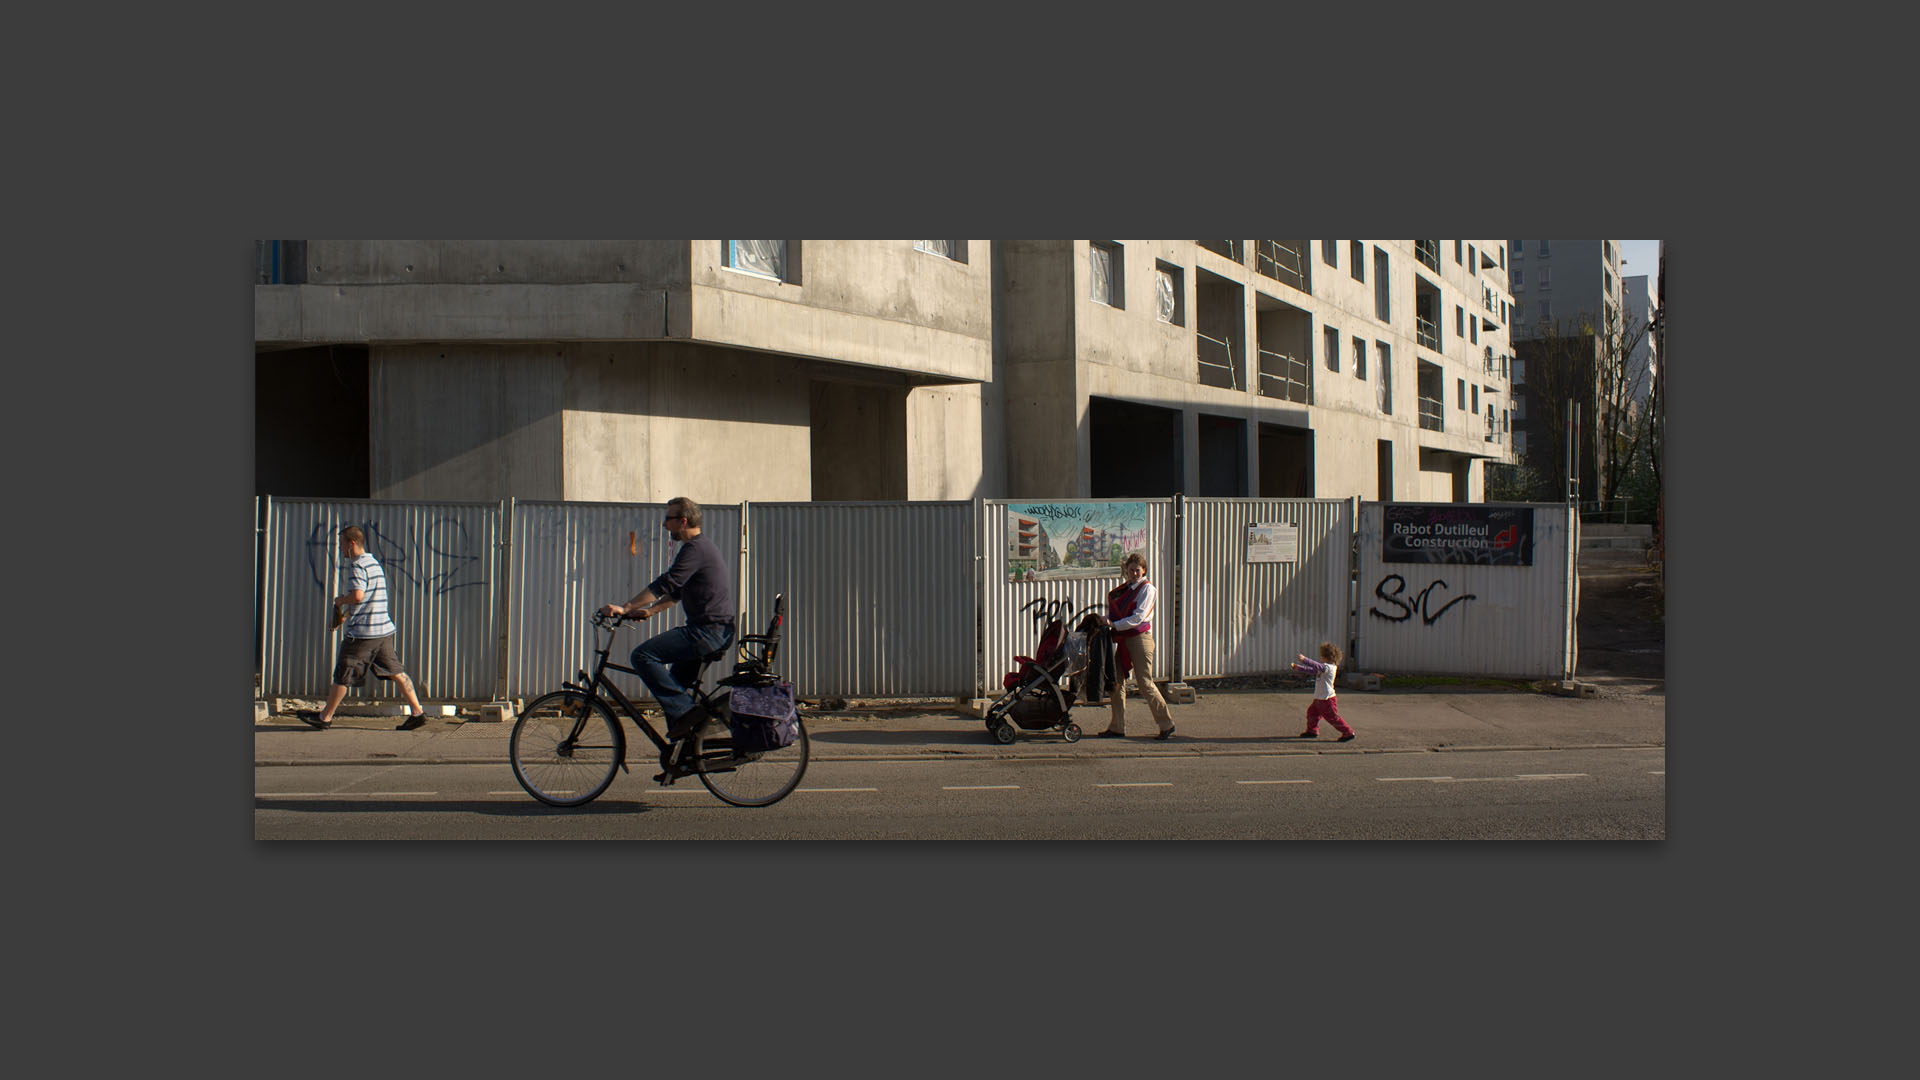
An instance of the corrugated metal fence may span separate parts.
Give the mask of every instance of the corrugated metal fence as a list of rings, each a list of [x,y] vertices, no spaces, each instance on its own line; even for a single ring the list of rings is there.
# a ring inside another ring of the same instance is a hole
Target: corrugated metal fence
[[[1358,535],[1359,565],[1355,662],[1371,671],[1548,678],[1571,675],[1575,644],[1572,632],[1576,605],[1577,528],[1571,510],[1563,504],[1474,504],[1475,508],[1511,506],[1532,508],[1532,553],[1530,566],[1387,562],[1384,558],[1384,514],[1382,502],[1361,505]],[[1448,506],[1452,504],[1398,504],[1394,506]]]
[[[748,503],[746,542],[746,627],[763,632],[776,594],[786,596],[787,625],[778,667],[810,696],[967,696],[976,665],[974,537],[976,508],[972,502],[838,503]]]
[[[593,664],[594,629],[589,618],[603,604],[630,600],[668,568],[676,546],[664,528],[665,504],[515,501],[509,507],[512,516],[507,654],[509,659],[502,697],[529,698],[551,690]],[[742,514],[739,505],[702,505],[702,533],[734,557],[735,581],[741,578],[737,559],[742,535]],[[627,665],[632,649],[651,636],[684,623],[683,611],[677,606],[639,625],[629,624],[618,631],[610,659]],[[630,698],[647,696],[637,677],[610,671],[609,676]],[[729,672],[717,664],[708,672],[708,684]]]
[[[1156,626],[1163,678],[1201,678],[1286,672],[1293,656],[1326,639],[1351,645],[1352,662],[1371,670],[1556,678],[1568,672],[1572,653],[1574,525],[1565,505],[1537,503],[1531,567],[1383,563],[1382,505],[1346,499],[1143,499],[1149,576],[1162,590]],[[627,600],[666,569],[675,547],[662,526],[664,504],[548,502],[436,503],[267,499],[264,508],[257,614],[262,695],[318,698],[327,692],[339,636],[328,629],[329,599],[339,592],[338,528],[359,523],[387,572],[402,659],[431,698],[450,702],[527,698],[554,688],[591,662],[591,613],[603,603]],[[1010,552],[1011,500],[916,503],[748,503],[705,507],[704,533],[737,556],[741,633],[763,630],[776,593],[788,598],[781,668],[808,697],[983,697],[996,693],[1014,655],[1031,653],[1046,617],[1102,610],[1114,577],[1015,579]],[[1298,544],[1291,562],[1249,559],[1249,530],[1256,525],[1291,525]],[[614,642],[617,663],[640,641],[683,620],[677,608]],[[391,684],[371,679],[358,695],[392,699]],[[629,696],[645,696],[637,678],[614,675]]]
[[[330,629],[331,599],[343,592],[337,538],[339,529],[358,524],[366,534],[368,552],[381,562],[388,586],[390,615],[397,626],[400,657],[422,695],[443,700],[487,700],[494,696],[498,661],[499,559],[503,506],[499,503],[334,501],[269,498],[266,505],[264,589],[261,598],[261,673],[263,694],[322,698],[330,688],[339,635]],[[371,698],[398,699],[398,692],[387,680],[371,679],[359,693]]]
[[[1320,641],[1333,641],[1347,648],[1351,590],[1350,544],[1356,504],[1351,500],[1236,499],[1183,499],[1179,671],[1183,678],[1198,678],[1285,672],[1298,652],[1312,655]],[[1249,532],[1254,525],[1292,525],[1297,531],[1297,553],[1294,561],[1250,561]]]
[[[1014,669],[1014,655],[1032,655],[1048,618],[1057,615],[1076,623],[1088,609],[1105,614],[1105,595],[1118,584],[1117,577],[1053,578],[1013,581],[1010,566],[1010,543],[1014,522],[1008,507],[1033,501],[985,501],[978,539],[982,581],[983,641],[982,684],[972,696],[998,696],[1003,676]],[[1127,500],[1145,505],[1147,577],[1165,597],[1168,583],[1174,581],[1174,499]],[[1154,622],[1156,644],[1172,639],[1165,621],[1172,604],[1161,598]],[[1054,505],[1097,507],[1109,505],[1107,500],[1060,500]]]

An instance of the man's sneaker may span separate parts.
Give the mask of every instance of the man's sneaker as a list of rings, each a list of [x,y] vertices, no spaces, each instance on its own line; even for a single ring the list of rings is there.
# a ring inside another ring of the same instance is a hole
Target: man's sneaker
[[[413,730],[422,726],[427,722],[428,716],[424,713],[409,716],[395,729],[402,731]]]

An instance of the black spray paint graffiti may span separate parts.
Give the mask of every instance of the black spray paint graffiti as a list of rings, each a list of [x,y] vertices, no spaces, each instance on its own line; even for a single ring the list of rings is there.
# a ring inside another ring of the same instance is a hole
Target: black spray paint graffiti
[[[1104,604],[1090,604],[1076,612],[1072,612],[1072,602],[1068,600],[1051,600],[1041,597],[1026,603],[1018,610],[1029,615],[1037,631],[1043,632],[1046,625],[1056,618],[1061,619],[1070,628],[1076,626],[1088,615],[1094,613],[1104,613]]]
[[[375,522],[357,522],[365,534],[368,552],[380,562],[391,586],[407,585],[424,595],[441,596],[458,589],[487,585],[486,579],[455,580],[480,568],[481,555],[471,553],[473,545],[466,526],[455,518],[442,518],[429,524],[422,535],[416,536],[410,546],[386,536]],[[316,523],[305,543],[313,586],[325,593],[328,567],[339,558],[338,531]],[[446,568],[437,572],[430,569],[437,565]]]
[[[1476,594],[1463,594],[1447,602],[1436,611],[1431,608],[1434,588],[1447,589],[1446,581],[1438,579],[1413,596],[1411,604],[1401,599],[1407,581],[1400,574],[1390,574],[1376,585],[1375,596],[1400,609],[1400,614],[1389,614],[1374,607],[1369,609],[1372,616],[1395,622],[1405,622],[1417,611],[1421,614],[1424,624],[1430,626],[1455,605],[1477,598]]]

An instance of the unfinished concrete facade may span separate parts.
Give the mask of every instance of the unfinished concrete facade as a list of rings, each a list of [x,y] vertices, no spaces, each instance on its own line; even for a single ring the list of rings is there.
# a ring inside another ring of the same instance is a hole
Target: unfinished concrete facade
[[[716,502],[1210,495],[1478,501],[1484,460],[1508,460],[1504,252],[1499,241],[635,241],[275,241],[255,286],[257,485],[260,493],[327,497],[661,501],[681,493]]]
[[[1237,496],[1479,501],[1486,461],[1510,461],[1507,307],[1501,241],[1197,241],[998,241],[1005,282],[1000,347],[1006,380],[1009,487],[1014,497]]]

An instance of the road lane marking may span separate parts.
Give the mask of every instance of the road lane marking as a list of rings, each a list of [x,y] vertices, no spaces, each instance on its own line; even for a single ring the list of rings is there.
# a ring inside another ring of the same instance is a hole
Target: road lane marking
[[[1665,770],[1650,770],[1650,775],[1665,776]]]
[[[1383,782],[1412,781],[1448,781],[1454,779],[1450,776],[1426,776],[1422,777],[1377,777],[1376,780]]]
[[[1017,790],[1020,785],[961,785],[943,786],[943,790]]]
[[[1284,780],[1243,780],[1235,781],[1235,783],[1251,785],[1256,784],[1309,784],[1313,781],[1302,779],[1286,779]]]
[[[371,797],[423,796],[430,796],[440,794],[434,791],[415,791],[403,792],[397,791],[395,792],[367,792],[341,793]]]
[[[868,787],[855,787],[851,788],[798,788],[795,793],[801,793],[805,792],[818,793],[861,792],[877,792],[878,788]]]
[[[1100,783],[1093,786],[1098,787],[1136,787],[1159,786],[1173,786],[1172,782],[1131,782],[1127,783]]]
[[[1524,780],[1567,779],[1585,777],[1589,775],[1582,773],[1557,773],[1553,774],[1518,774],[1516,778]]]

